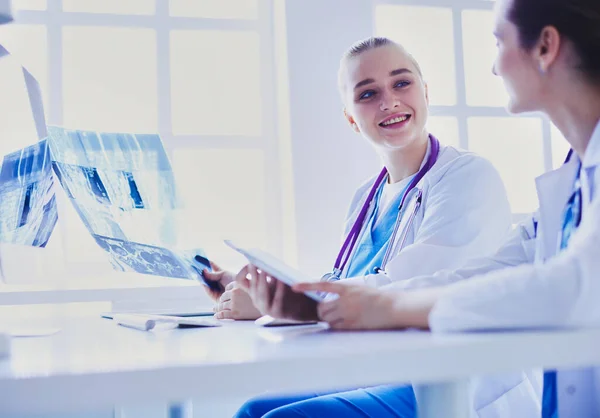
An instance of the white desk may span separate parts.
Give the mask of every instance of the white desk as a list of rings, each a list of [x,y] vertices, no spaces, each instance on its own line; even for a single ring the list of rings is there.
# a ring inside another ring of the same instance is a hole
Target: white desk
[[[117,326],[112,321],[93,317],[48,320],[63,329],[52,337],[13,340],[13,357],[0,363],[0,416],[86,411],[122,404],[144,403],[149,400],[180,401],[195,398],[227,401],[233,397],[250,397],[265,391],[286,392],[318,390],[413,381],[434,397],[447,395],[454,386],[443,382],[459,382],[468,376],[538,367],[570,367],[600,365],[600,330],[545,333],[478,334],[440,336],[426,333],[380,332],[357,333],[333,332],[316,328],[257,328],[250,322],[228,323],[221,328],[201,329],[179,329],[155,333],[139,331]]]
[[[173,299],[188,299],[195,298],[203,303],[209,301],[202,285],[193,281],[130,273],[112,272],[95,276],[75,277],[55,282],[28,284],[0,284],[0,305],[56,304],[60,303],[104,301],[133,299],[140,300]]]

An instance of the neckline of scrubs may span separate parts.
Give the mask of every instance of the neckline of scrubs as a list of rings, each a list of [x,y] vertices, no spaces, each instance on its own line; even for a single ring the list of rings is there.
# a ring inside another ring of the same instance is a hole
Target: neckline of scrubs
[[[372,274],[376,268],[381,267],[386,252],[389,245],[393,245],[390,241],[396,223],[401,215],[398,211],[398,207],[414,175],[404,180],[404,188],[396,195],[386,210],[379,216],[381,194],[386,182],[382,182],[373,200],[375,206],[371,212],[362,234],[356,250],[350,262],[346,277],[350,277],[361,276],[367,274]]]

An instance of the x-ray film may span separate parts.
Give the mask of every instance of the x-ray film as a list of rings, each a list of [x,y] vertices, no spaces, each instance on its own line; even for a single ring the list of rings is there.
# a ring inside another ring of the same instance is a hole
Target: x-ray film
[[[0,125],[2,133],[0,137],[0,243],[5,243],[44,247],[50,238],[58,219],[54,187],[54,181],[41,96],[39,85],[33,76],[16,62],[6,49],[0,45]]]
[[[43,140],[36,144],[4,157],[0,171],[0,236],[2,242],[16,244],[44,247],[47,243],[57,221],[56,201],[53,189],[53,179],[47,141]]]
[[[100,247],[107,251],[111,256],[115,267],[124,271],[134,271],[139,273],[157,275],[167,277],[191,279],[197,278],[197,272],[192,270],[193,265],[189,258],[163,247],[154,246],[97,235],[93,236]]]
[[[68,129],[50,126],[49,130],[50,144],[54,170],[69,199],[88,230],[100,247],[109,253],[115,269],[163,276],[192,279],[198,278],[193,261],[194,255],[203,251],[183,252],[170,249],[176,241],[174,224],[175,220],[174,210],[179,207],[173,171],[159,135],[143,134],[109,133]]]

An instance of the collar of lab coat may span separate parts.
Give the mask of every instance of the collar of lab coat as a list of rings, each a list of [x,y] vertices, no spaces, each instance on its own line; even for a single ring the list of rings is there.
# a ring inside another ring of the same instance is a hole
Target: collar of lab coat
[[[564,210],[572,192],[574,183],[580,162],[577,156],[573,155],[572,159],[556,170],[551,171],[537,178],[536,183],[539,201],[540,235],[543,240],[542,244],[542,253],[545,258],[556,253],[558,246],[558,237],[562,227],[562,219]]]
[[[420,171],[427,162],[431,151],[431,140],[428,140],[427,143],[427,147],[426,152],[420,165],[419,169]],[[440,145],[440,150],[441,148],[441,143]]]
[[[561,230],[564,210],[573,190],[573,186],[580,163],[585,168],[595,167],[600,164],[600,121],[594,131],[587,148],[583,161],[580,160],[576,153],[572,157],[569,161],[556,170],[547,173],[537,178],[536,183],[540,207],[539,212],[540,222],[543,238],[543,253],[547,256],[554,254],[558,247],[558,237]]]

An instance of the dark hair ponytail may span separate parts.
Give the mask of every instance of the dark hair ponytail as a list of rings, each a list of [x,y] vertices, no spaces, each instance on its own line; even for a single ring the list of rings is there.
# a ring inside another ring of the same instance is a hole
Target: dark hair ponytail
[[[544,27],[551,26],[555,27],[561,35],[571,41],[579,58],[578,69],[594,83],[600,83],[600,0],[514,0],[508,15],[509,20],[517,27],[522,47],[529,50],[537,43]]]

